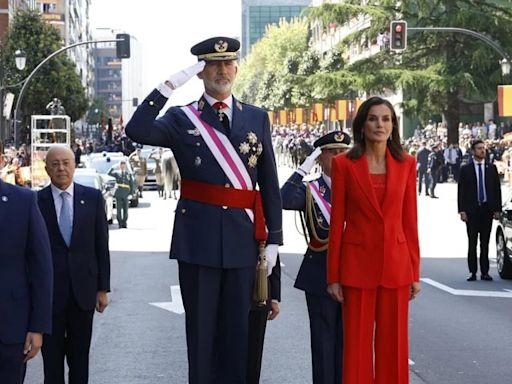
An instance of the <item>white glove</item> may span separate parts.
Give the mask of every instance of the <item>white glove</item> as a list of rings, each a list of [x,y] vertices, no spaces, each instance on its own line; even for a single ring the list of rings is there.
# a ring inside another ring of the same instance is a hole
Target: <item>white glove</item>
[[[267,263],[267,275],[270,276],[273,268],[276,264],[278,252],[278,249],[279,245],[275,244],[270,244],[265,247],[265,255]]]
[[[315,164],[315,162],[318,157],[322,152],[322,149],[319,147],[317,147],[304,161],[299,167],[298,170],[304,172],[304,175],[309,173]]]
[[[158,89],[162,95],[168,98],[170,97],[173,91],[184,84],[193,77],[203,70],[205,63],[204,61],[199,61],[193,65],[176,73],[172,75],[165,81],[158,86]]]

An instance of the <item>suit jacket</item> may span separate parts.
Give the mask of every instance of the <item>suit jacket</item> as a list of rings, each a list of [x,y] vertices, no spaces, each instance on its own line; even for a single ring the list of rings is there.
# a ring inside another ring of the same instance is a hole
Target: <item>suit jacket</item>
[[[478,205],[478,191],[476,171],[475,172],[474,162],[471,161],[461,167],[458,184],[458,212],[465,212],[471,214],[476,212]],[[501,212],[502,208],[501,186],[498,172],[495,165],[485,162],[485,168],[484,175],[487,200],[490,212]]]
[[[333,158],[332,181],[332,205],[328,257],[328,284],[337,283],[344,285],[362,288],[374,288],[380,285],[390,288],[401,287],[419,280],[419,267],[420,261],[417,222],[416,177],[416,162],[413,156],[404,154],[404,161],[395,160],[387,149],[386,156],[387,167],[385,200],[381,209],[371,182],[366,154],[356,160],[351,160],[344,155]]]
[[[0,180],[0,341],[7,344],[14,343],[23,343],[27,332],[51,333],[53,271],[51,259],[50,246],[45,224],[37,205],[36,194],[28,189],[14,186]]]
[[[322,296],[328,296],[327,289],[327,274],[326,270],[327,264],[327,251],[316,252],[312,250],[308,247],[297,276],[294,286],[309,293]],[[303,182],[303,177],[299,172],[294,172],[281,189],[281,195],[283,203],[283,209],[305,212],[306,208],[306,186]],[[329,235],[329,231],[324,228],[328,223],[323,222],[323,224],[315,223],[315,230],[319,238],[323,239],[327,239]],[[316,179],[319,183],[320,187],[325,190],[324,196],[325,201],[331,202],[331,190],[322,176]],[[318,216],[322,212],[313,198],[313,208]],[[311,224],[308,220],[306,224],[308,232],[311,238],[312,231]]]
[[[110,261],[108,243],[108,226],[101,191],[74,183],[73,204],[73,227],[71,240],[69,248],[60,233],[51,187],[48,186],[38,192],[38,202],[47,227],[50,240],[55,273],[54,286],[54,313],[58,313],[64,310],[67,301],[72,294],[82,310],[91,310],[95,308],[97,291],[110,291]]]
[[[222,207],[198,202],[181,198],[177,205],[171,247],[170,257],[189,263],[213,267],[236,268],[252,267],[256,265],[258,248],[254,236],[253,224],[243,209]],[[175,156],[182,179],[186,179],[224,186],[232,185],[197,130],[181,109],[177,107],[171,107],[164,116],[156,119],[167,99],[155,89],[137,109],[126,127],[126,133],[134,142],[171,148]],[[268,234],[267,244],[282,244],[282,217],[278,178],[275,163],[268,114],[259,108],[239,102],[233,97],[233,111],[229,139],[237,151],[251,178],[253,185],[258,185],[261,192]],[[209,124],[215,129],[225,134],[225,130],[216,113],[202,96],[197,105],[201,119]],[[249,138],[256,138],[253,144]]]

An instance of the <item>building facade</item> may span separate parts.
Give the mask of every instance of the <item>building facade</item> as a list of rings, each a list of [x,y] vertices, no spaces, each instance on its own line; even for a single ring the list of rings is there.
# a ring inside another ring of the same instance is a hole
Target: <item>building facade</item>
[[[131,117],[138,103],[144,95],[142,91],[142,75],[140,45],[136,37],[130,36],[131,57],[128,59],[118,59],[116,55],[116,47],[115,43],[98,43],[93,49],[93,53],[95,69],[95,80],[94,87],[95,97],[103,99],[115,126],[121,126]],[[97,36],[96,40],[111,39],[115,39],[115,33],[107,36]]]
[[[8,29],[13,16],[18,9],[27,9],[36,7],[36,0],[0,0],[0,42],[3,41],[4,36]]]
[[[288,21],[295,17],[299,17],[303,9],[311,5],[311,0],[242,0],[242,24],[241,59],[250,53],[251,46],[261,38],[264,34],[267,26],[273,24],[278,24],[280,20],[284,18]]]

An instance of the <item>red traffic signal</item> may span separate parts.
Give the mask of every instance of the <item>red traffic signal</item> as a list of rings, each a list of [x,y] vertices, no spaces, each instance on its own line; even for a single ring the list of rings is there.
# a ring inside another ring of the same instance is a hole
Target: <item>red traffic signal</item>
[[[396,51],[401,51],[406,49],[407,45],[407,21],[392,21],[390,27],[390,49]]]

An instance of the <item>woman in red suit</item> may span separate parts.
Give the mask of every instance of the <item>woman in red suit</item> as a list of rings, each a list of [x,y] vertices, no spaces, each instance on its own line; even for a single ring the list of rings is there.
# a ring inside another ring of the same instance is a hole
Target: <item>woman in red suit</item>
[[[344,340],[343,384],[409,384],[408,357],[408,302],[420,292],[419,273],[419,247],[417,227],[416,186],[416,165],[414,157],[405,153],[401,146],[396,115],[392,106],[388,101],[378,97],[372,97],[364,102],[359,109],[353,123],[354,146],[348,153],[334,158],[332,162],[332,208],[327,270],[328,290],[332,297],[343,304]]]

